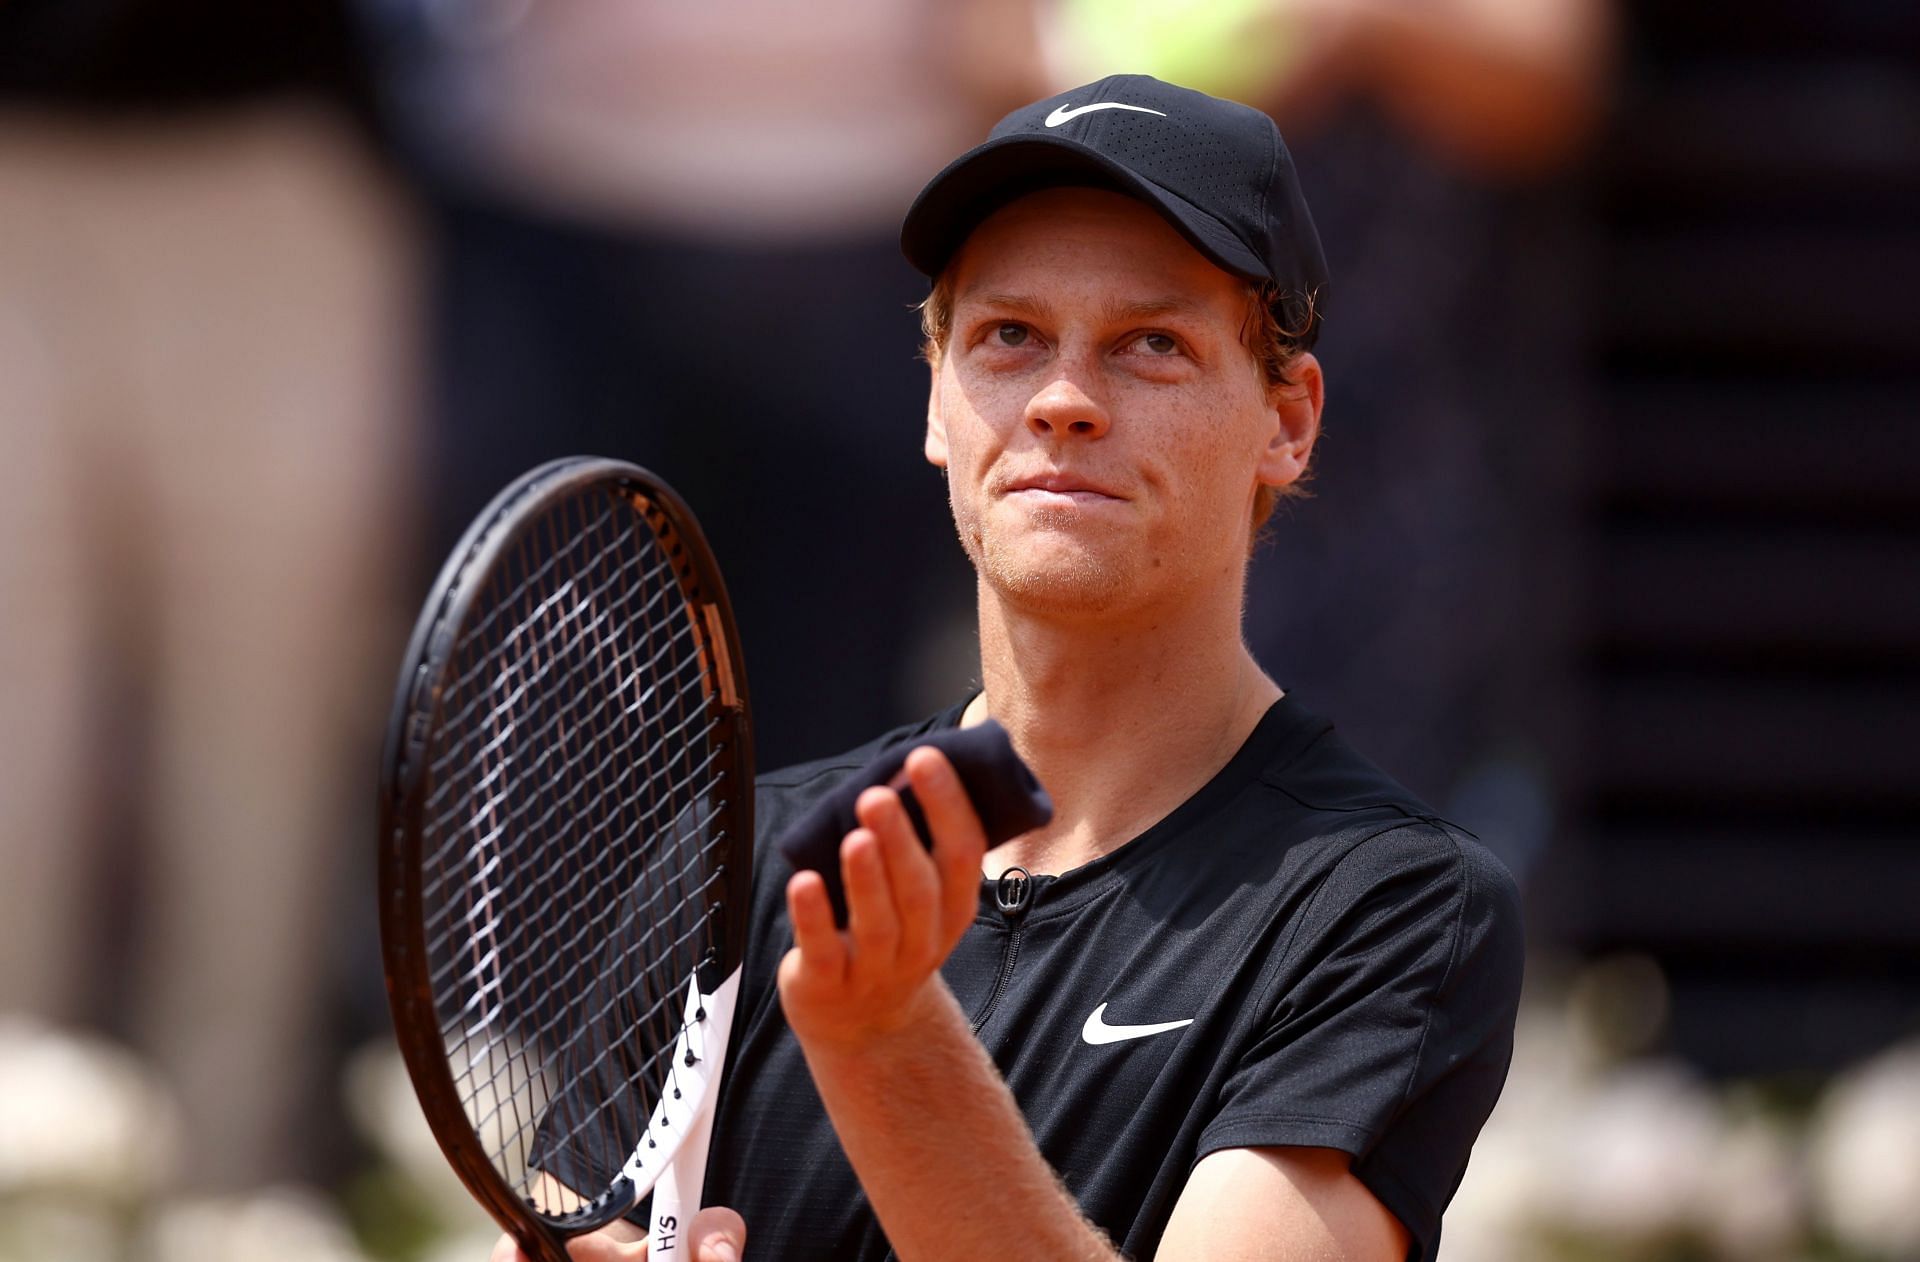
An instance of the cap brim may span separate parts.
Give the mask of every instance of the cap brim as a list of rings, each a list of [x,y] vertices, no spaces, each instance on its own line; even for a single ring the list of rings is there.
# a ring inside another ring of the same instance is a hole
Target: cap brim
[[[902,224],[901,246],[909,262],[928,277],[938,277],[980,222],[1017,197],[1048,187],[1088,185],[1115,189],[1148,203],[1198,251],[1227,272],[1252,280],[1272,279],[1267,266],[1219,220],[1180,197],[1068,137],[1021,135],[990,140],[960,156],[936,175],[916,199]]]

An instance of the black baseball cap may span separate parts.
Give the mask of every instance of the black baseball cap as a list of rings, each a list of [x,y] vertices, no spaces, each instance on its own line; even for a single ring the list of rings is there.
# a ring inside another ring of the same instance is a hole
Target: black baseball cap
[[[1227,272],[1254,281],[1273,281],[1281,290],[1279,318],[1309,346],[1318,335],[1328,282],[1324,256],[1292,160],[1275,122],[1260,110],[1142,75],[1115,75],[1015,110],[993,127],[988,140],[951,162],[920,192],[902,224],[902,249],[910,263],[931,278],[939,275],[977,225],[1009,201],[1041,189],[1063,185],[1105,187],[1136,197],[1154,208],[1202,254]]]

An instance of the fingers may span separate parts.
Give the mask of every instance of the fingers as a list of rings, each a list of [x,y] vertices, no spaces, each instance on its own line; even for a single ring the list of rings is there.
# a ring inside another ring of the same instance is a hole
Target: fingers
[[[931,853],[922,843],[894,787],[869,787],[854,803],[858,825],[841,841],[840,858],[849,918],[845,930],[836,928],[823,877],[803,871],[787,881],[787,903],[795,944],[779,965],[778,986],[786,1018],[803,1045],[835,1045],[883,1036],[913,1023],[918,1006],[940,989],[938,971],[977,913],[985,841],[980,822],[950,761],[936,749],[922,747],[909,754],[900,784],[911,784],[935,838]]]
[[[919,747],[907,756],[902,775],[912,786],[933,837],[931,853],[924,847],[896,793],[891,788],[870,788],[856,801],[856,814],[863,827],[849,834],[841,849],[854,939],[860,956],[871,953],[910,968],[937,967],[965,931],[977,911],[981,861],[987,847],[984,831],[962,781],[944,753],[932,747]]]
[[[876,788],[863,793],[856,804],[856,813],[873,838],[885,879],[883,904],[877,896],[868,906],[869,919],[880,922],[885,934],[872,942],[871,949],[903,967],[918,971],[937,967],[947,948],[941,937],[939,912],[941,876],[914,828],[895,790]],[[856,831],[843,849],[843,862],[854,858],[847,851],[860,836]],[[856,931],[856,941],[867,951],[869,941]]]
[[[746,1240],[746,1226],[741,1216],[732,1209],[716,1206],[702,1209],[693,1218],[689,1227],[689,1238],[693,1243],[693,1262],[741,1262]]]
[[[493,1246],[489,1262],[529,1262],[512,1235],[503,1233]]]
[[[868,825],[850,832],[841,844],[841,860],[849,910],[848,929],[855,947],[854,967],[891,966],[897,956],[901,933],[901,918],[892,886],[900,860],[897,841],[892,847],[896,853],[889,857],[878,829]],[[891,836],[895,831],[893,815],[901,813],[896,795],[886,790],[868,790],[856,804],[856,814],[879,821]],[[876,806],[891,805],[891,812]]]
[[[795,874],[788,882],[787,891],[789,916],[800,960],[799,967],[815,977],[838,979],[844,975],[847,963],[846,944],[835,924],[824,880],[817,873],[804,871]]]
[[[924,746],[909,753],[905,768],[933,835],[932,865],[936,870],[940,930],[944,944],[949,947],[961,937],[977,911],[982,859],[987,847],[983,827],[959,777],[943,752]]]

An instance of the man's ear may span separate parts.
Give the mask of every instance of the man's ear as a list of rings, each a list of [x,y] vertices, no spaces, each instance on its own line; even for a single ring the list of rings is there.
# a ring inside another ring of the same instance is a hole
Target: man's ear
[[[946,431],[940,409],[939,375],[940,369],[938,357],[931,361],[930,385],[927,412],[927,422],[924,446],[925,459],[931,464],[944,470],[948,464],[948,452]]]
[[[1324,402],[1324,380],[1320,365],[1312,354],[1303,352],[1288,365],[1291,383],[1271,385],[1267,391],[1272,423],[1269,439],[1260,461],[1258,475],[1260,484],[1283,488],[1297,482],[1308,469],[1313,448],[1320,432],[1320,420]]]

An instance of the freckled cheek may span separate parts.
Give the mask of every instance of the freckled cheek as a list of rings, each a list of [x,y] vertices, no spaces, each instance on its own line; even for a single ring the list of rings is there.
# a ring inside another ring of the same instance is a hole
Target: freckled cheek
[[[972,374],[951,379],[947,388],[950,403],[976,418],[976,422],[994,429],[1018,424],[1034,394],[1042,386],[1028,374],[1008,372]]]
[[[981,477],[1006,446],[1010,435],[1019,428],[1021,414],[1016,407],[1011,411],[999,401],[985,398],[981,392],[963,395],[956,391],[944,401],[942,413],[948,452],[949,476],[957,476],[963,472],[975,477]]]
[[[1233,433],[1222,426],[1204,425],[1182,433],[1156,451],[1152,479],[1162,482],[1167,493],[1199,515],[1235,512],[1243,493],[1250,497],[1254,471],[1251,453],[1233,441]]]

